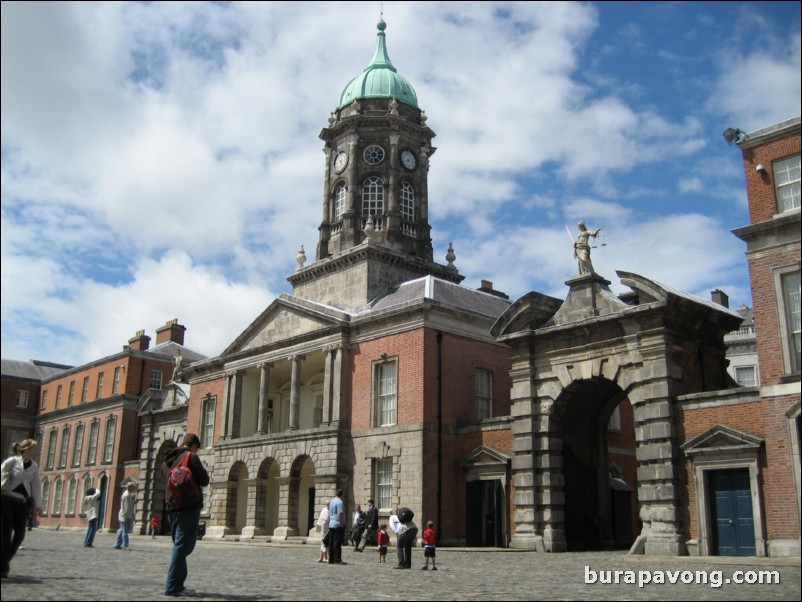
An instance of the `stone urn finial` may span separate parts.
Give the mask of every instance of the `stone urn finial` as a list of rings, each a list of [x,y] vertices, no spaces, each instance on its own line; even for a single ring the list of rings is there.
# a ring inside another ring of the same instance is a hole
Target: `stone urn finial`
[[[369,216],[366,222],[365,227],[363,231],[366,237],[367,241],[372,241],[375,230],[373,216]]]
[[[297,255],[296,260],[299,265],[296,269],[296,271],[302,269],[307,258],[306,257],[304,247],[305,246],[301,245]]]
[[[458,271],[456,267],[453,262],[455,261],[456,257],[453,247],[453,243],[450,241],[446,256],[445,257],[448,263],[447,268],[456,271]]]

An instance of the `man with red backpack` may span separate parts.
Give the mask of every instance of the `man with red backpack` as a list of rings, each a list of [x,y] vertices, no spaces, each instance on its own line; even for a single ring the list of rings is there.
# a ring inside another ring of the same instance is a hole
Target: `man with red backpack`
[[[208,485],[210,480],[207,472],[197,454],[200,444],[197,434],[186,434],[181,446],[168,452],[162,468],[165,486],[165,497],[174,545],[167,577],[165,594],[173,596],[192,596],[197,592],[184,586],[187,575],[187,557],[193,552],[198,536],[200,516],[203,505],[203,498],[200,488]]]

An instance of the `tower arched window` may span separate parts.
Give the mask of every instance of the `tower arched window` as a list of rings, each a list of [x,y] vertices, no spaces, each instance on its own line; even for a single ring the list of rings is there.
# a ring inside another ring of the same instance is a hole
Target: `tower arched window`
[[[401,216],[403,220],[414,221],[414,190],[411,184],[402,181],[400,191],[400,204]]]
[[[384,211],[384,184],[380,177],[370,176],[363,183],[362,216],[375,215],[383,215]]]
[[[341,220],[346,208],[346,188],[345,184],[340,184],[337,188],[335,193],[334,212],[334,221],[337,222]]]

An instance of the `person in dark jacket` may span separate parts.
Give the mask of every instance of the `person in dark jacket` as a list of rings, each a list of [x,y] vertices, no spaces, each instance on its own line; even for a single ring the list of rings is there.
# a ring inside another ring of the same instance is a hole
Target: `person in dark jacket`
[[[190,596],[195,594],[194,590],[185,587],[184,583],[187,576],[187,557],[193,552],[198,536],[200,516],[203,505],[202,496],[195,502],[185,507],[177,507],[169,483],[169,479],[172,468],[180,462],[185,454],[189,454],[188,466],[198,487],[206,487],[210,481],[209,476],[197,454],[200,444],[197,434],[186,434],[181,447],[176,448],[167,453],[162,469],[165,486],[165,497],[174,545],[167,577],[165,594],[175,596]]]

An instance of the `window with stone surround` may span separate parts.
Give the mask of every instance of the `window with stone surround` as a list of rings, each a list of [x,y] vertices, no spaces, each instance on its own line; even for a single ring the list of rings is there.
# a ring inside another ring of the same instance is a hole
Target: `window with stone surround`
[[[799,373],[802,362],[801,354],[802,348],[802,340],[800,306],[800,270],[778,270],[777,274],[779,278],[779,288],[781,292],[781,303],[782,307],[781,322],[782,337],[785,342],[785,369],[787,373]]]
[[[111,463],[113,459],[116,430],[116,425],[117,419],[113,416],[106,421],[106,429],[103,453],[103,463]]]
[[[48,439],[48,451],[46,467],[48,469],[53,469],[54,465],[56,449],[57,434],[57,430],[55,428],[50,431]]]
[[[65,426],[62,431],[61,447],[60,449],[58,466],[61,468],[65,467],[67,462],[68,449],[70,437],[70,426]]]
[[[800,155],[799,154],[779,160],[773,162],[773,168],[776,190],[777,203],[779,212],[785,212],[800,208]]]
[[[94,465],[96,461],[96,457],[99,434],[100,421],[95,418],[90,427],[90,432],[86,465]]]
[[[414,221],[414,190],[411,184],[402,181],[400,189],[400,206],[402,219],[408,221]]]
[[[76,433],[74,442],[73,447],[72,462],[72,466],[77,466],[80,464],[82,452],[82,448],[85,428],[84,424],[78,424],[76,428]]]
[[[213,443],[213,437],[215,420],[216,402],[216,397],[208,396],[202,400],[201,415],[201,430],[200,434],[201,442],[201,447],[211,447]]]
[[[82,403],[87,401],[88,399],[89,382],[89,378],[87,375],[83,380],[83,386],[82,390],[81,401]]]
[[[492,417],[492,371],[481,369],[477,369],[475,373],[475,398],[477,419],[482,420]]]
[[[52,513],[54,515],[60,515],[61,511],[63,491],[63,479],[59,477],[55,480]]]
[[[341,221],[347,205],[347,190],[345,184],[340,184],[337,188],[335,193],[334,214],[334,221],[337,222]]]
[[[383,359],[383,361],[374,364],[374,384],[373,389],[375,402],[374,406],[375,426],[391,426],[396,424],[397,418],[397,359],[389,360]]]
[[[150,389],[161,389],[163,380],[163,372],[159,370],[151,370],[151,380]]]
[[[64,512],[65,515],[74,515],[76,503],[78,486],[78,480],[76,476],[73,476],[70,480],[68,488],[68,493],[66,505]]]
[[[756,366],[752,365],[753,366],[739,366],[735,367],[735,380],[740,386],[749,387],[757,386],[756,370]]]
[[[393,507],[393,485],[392,481],[393,475],[393,459],[374,460],[374,474],[375,492],[374,496],[377,503],[377,508],[382,509],[389,509]]]
[[[51,484],[49,479],[45,479],[42,484],[42,495],[41,499],[42,509],[43,513],[47,514],[49,509],[50,495],[51,488]]]
[[[102,397],[102,392],[104,380],[104,374],[105,373],[101,372],[98,375],[97,388],[96,395],[96,399],[98,399]]]
[[[383,215],[384,211],[384,184],[380,177],[371,176],[366,179],[363,184],[362,213],[363,217],[371,215]]]

